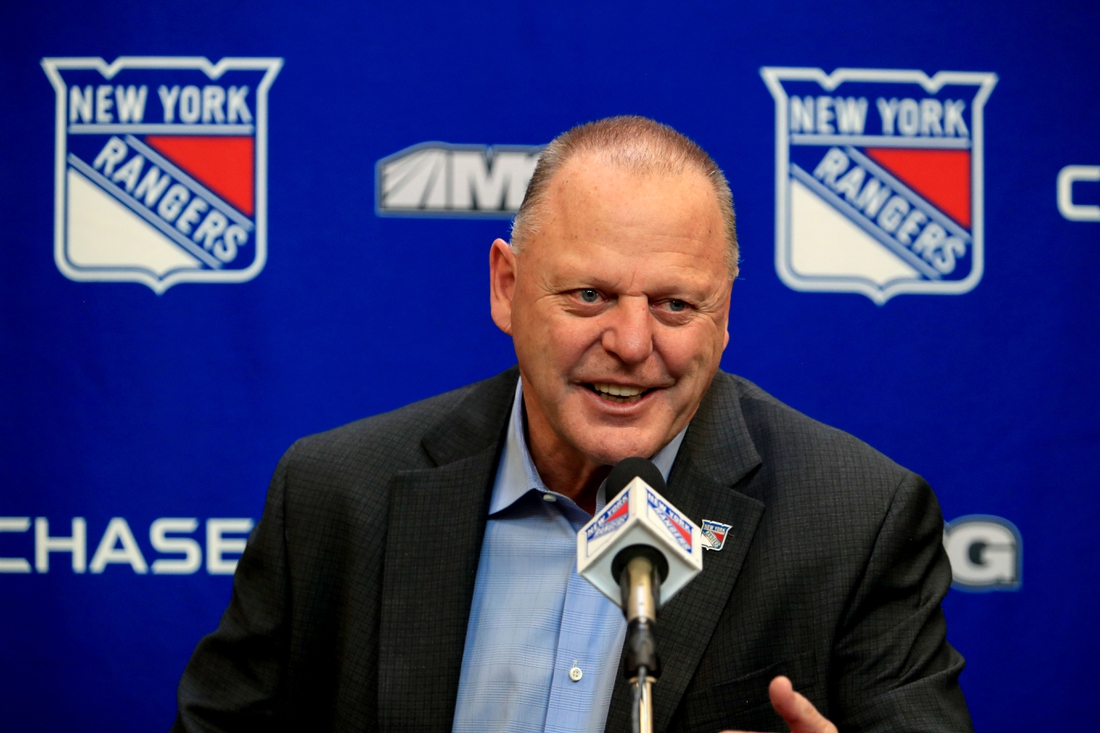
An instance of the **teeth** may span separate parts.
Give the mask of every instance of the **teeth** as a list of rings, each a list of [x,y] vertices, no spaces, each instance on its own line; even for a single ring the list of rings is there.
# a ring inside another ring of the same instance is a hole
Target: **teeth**
[[[632,402],[638,400],[645,390],[639,387],[626,386],[603,383],[594,383],[593,388],[602,395],[617,398],[615,401],[626,402]]]

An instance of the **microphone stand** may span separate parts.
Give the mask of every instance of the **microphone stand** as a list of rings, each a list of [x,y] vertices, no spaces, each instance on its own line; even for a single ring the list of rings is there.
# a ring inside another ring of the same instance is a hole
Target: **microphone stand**
[[[614,562],[618,566],[620,558],[624,561],[619,574],[624,613],[628,623],[625,641],[624,674],[633,690],[632,720],[634,733],[653,733],[652,686],[660,676],[660,664],[656,649],[654,630],[660,590],[660,563],[664,563],[667,576],[667,562],[655,549],[644,546],[633,546],[623,550]]]
[[[643,665],[638,671],[638,675],[630,680],[633,690],[632,728],[634,733],[653,733],[652,696],[652,686],[655,680],[647,675],[646,669]]]

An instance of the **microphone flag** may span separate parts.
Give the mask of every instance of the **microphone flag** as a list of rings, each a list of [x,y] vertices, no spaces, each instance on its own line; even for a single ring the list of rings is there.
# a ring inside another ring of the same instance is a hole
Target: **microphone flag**
[[[621,550],[632,545],[646,545],[659,551],[668,561],[668,574],[659,585],[661,602],[667,602],[702,569],[702,540],[700,528],[664,499],[655,487],[637,475],[588,523],[577,533],[578,572],[610,599],[621,607],[621,593],[619,581],[612,572],[613,560]]]

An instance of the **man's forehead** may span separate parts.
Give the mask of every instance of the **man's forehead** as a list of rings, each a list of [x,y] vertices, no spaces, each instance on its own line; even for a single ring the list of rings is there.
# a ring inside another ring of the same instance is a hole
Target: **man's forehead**
[[[658,193],[664,191],[694,192],[703,195],[713,190],[703,173],[691,165],[682,165],[621,161],[605,151],[589,151],[575,154],[562,164],[551,180],[548,190],[550,195],[580,197],[620,192],[639,193]]]
[[[588,234],[599,232],[613,236],[630,232],[648,236],[671,236],[713,241],[716,246],[724,248],[724,225],[716,193],[707,178],[696,169],[686,165],[681,171],[642,169],[620,164],[601,154],[584,154],[570,159],[557,172],[547,190],[542,231],[553,236],[576,236],[582,231]]]

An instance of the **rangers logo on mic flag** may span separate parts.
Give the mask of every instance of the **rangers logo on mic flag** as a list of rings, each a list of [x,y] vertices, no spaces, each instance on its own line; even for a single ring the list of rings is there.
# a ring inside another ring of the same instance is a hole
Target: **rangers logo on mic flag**
[[[593,540],[613,532],[628,521],[630,517],[629,492],[623,493],[609,504],[591,524],[586,527],[586,536],[587,540]]]
[[[647,491],[647,502],[649,510],[655,514],[660,522],[666,529],[670,537],[687,553],[691,553],[693,549],[693,526],[689,519],[684,517],[674,508],[652,491]]]
[[[172,57],[120,57],[110,65],[101,58],[46,58],[41,62],[56,92],[55,143],[55,261],[62,274],[75,281],[126,281],[143,283],[159,294],[178,282],[246,282],[265,267],[267,239],[267,94],[283,62],[274,58],[226,58],[214,65],[204,58]]]
[[[661,599],[668,601],[703,568],[701,553],[693,550],[700,544],[700,529],[662,497],[640,477],[636,476],[611,500],[601,513],[591,519],[577,534],[577,571],[616,604],[621,604],[619,580],[612,572],[613,560],[623,548],[641,544],[656,548],[668,561],[668,576],[661,582]]]
[[[760,71],[776,104],[776,271],[783,282],[794,290],[862,293],[880,305],[900,293],[959,294],[971,291],[981,279],[984,265],[983,174],[984,106],[998,79],[993,73],[940,72],[931,77],[918,70],[839,69],[829,76],[819,68],[764,68]]]

